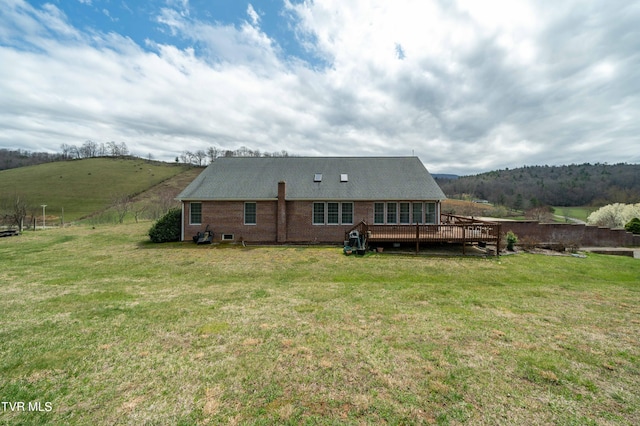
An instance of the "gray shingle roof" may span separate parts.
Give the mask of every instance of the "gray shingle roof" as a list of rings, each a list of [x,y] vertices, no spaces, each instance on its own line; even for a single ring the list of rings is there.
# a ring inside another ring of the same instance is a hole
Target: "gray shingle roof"
[[[218,159],[210,165],[176,197],[181,200],[254,200],[277,199],[278,181],[286,181],[286,200],[442,200],[446,198],[443,192],[417,157],[276,157],[270,158],[235,157]],[[318,182],[313,181],[316,174],[322,174],[322,180]],[[347,174],[348,180],[341,182],[341,174]]]

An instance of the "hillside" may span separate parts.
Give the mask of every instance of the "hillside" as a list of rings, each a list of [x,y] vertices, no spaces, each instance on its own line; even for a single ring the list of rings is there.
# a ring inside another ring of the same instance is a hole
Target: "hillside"
[[[81,219],[92,215],[109,207],[116,197],[137,195],[175,176],[192,169],[179,165],[168,163],[149,161],[137,158],[90,158],[90,159],[56,162],[0,171],[0,206],[6,205],[18,196],[28,204],[29,214],[41,215],[41,204],[47,204],[46,211],[47,220],[57,221],[64,208],[64,218],[65,222]]]
[[[476,175],[460,177],[454,180],[437,178],[438,183],[449,198],[463,198],[484,199],[519,210],[528,207],[540,205],[567,206],[602,205],[616,202],[625,203],[635,203],[640,201],[640,165],[626,164],[609,165],[605,164],[583,164],[564,166],[532,166],[494,171]]]

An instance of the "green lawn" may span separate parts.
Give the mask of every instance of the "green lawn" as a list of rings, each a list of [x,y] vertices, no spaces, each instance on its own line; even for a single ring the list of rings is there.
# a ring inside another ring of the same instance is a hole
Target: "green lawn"
[[[586,222],[587,218],[593,211],[597,210],[597,207],[554,207],[555,211],[555,214],[560,216],[577,219]]]
[[[491,258],[375,254],[345,257],[339,247],[278,247],[198,246],[188,243],[152,245],[145,235],[151,223],[106,227],[79,227],[25,233],[22,237],[0,238],[0,399],[6,402],[40,403],[41,412],[0,410],[1,424],[381,424],[640,424],[640,260],[625,257],[590,255],[586,258],[524,254]]]

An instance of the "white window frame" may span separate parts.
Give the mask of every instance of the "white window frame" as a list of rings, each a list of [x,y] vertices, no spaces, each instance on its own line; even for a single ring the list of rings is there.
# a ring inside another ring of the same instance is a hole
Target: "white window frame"
[[[411,224],[411,203],[407,202],[399,202],[398,205],[398,220],[400,224]],[[403,207],[404,205],[407,209],[405,213],[406,215],[407,216],[403,218]]]
[[[438,207],[436,202],[426,202],[424,208],[425,223],[430,224],[437,224],[438,222],[437,213],[438,215]],[[431,212],[427,211],[430,210],[427,206],[433,206],[433,211]],[[432,214],[433,216],[433,221],[429,221],[429,215]]]
[[[352,225],[353,223],[354,211],[354,203],[352,202],[344,202],[340,203],[340,218],[341,224],[346,225]],[[345,213],[344,206],[349,204],[350,208],[350,212],[347,214],[350,214],[350,220],[345,220]]]
[[[331,201],[332,202],[326,202],[325,205],[326,213],[325,218],[327,226],[328,225],[339,225],[341,221],[340,220],[340,203]],[[330,212],[329,206],[331,206],[336,208],[335,212]],[[335,217],[335,221],[331,221],[332,217],[331,216]]]
[[[385,220],[386,218],[386,224],[398,224],[398,203],[396,202],[387,202],[386,205],[386,215]],[[393,211],[392,211],[388,208],[392,206],[393,206]],[[393,215],[393,219],[392,217],[391,215]]]
[[[244,205],[244,225],[253,226],[257,225],[257,203],[255,202],[245,202]],[[247,222],[247,206],[249,205],[253,205],[254,207],[254,211],[253,213],[254,217],[254,221],[252,222]]]
[[[189,224],[192,225],[201,225],[202,223],[202,202],[190,202],[189,209]],[[200,216],[200,220],[198,222],[194,222],[193,219],[194,218],[193,207],[195,205],[199,205],[200,209],[199,216]]]
[[[386,203],[382,202],[374,202],[374,224],[378,225],[379,224],[384,224],[386,223],[385,218],[386,220]],[[382,221],[378,220],[378,215],[382,215],[381,216]],[[380,212],[378,208],[382,205],[382,209]]]
[[[322,202],[313,202],[312,205],[312,224],[315,225],[325,225],[326,219],[326,203]],[[317,221],[316,214],[316,213],[321,214],[322,214],[322,216],[321,221]],[[318,205],[322,205],[322,211],[316,209],[317,204]]]
[[[322,226],[353,225],[354,206],[353,202],[325,201],[321,202],[313,202],[312,207],[312,224]],[[329,222],[329,204],[334,204],[337,206],[337,210],[336,214],[337,222]],[[350,214],[350,222],[344,221],[343,210],[343,205],[350,205],[351,209]],[[322,205],[322,212],[316,210],[316,205]],[[316,215],[322,213],[322,221],[319,221]]]
[[[411,204],[412,224],[423,224],[424,222],[424,203],[420,202],[415,202]],[[420,215],[417,219],[416,217],[416,206],[420,208]]]

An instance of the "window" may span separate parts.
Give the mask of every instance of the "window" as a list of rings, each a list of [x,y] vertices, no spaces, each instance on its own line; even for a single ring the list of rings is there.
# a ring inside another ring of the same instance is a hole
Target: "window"
[[[348,182],[348,174],[344,173],[342,174],[340,174],[340,181],[343,182]]]
[[[431,202],[429,203],[425,203],[426,223],[433,224],[437,223],[436,222],[436,203]]]
[[[422,224],[423,222],[422,208],[423,204],[421,203],[413,203],[412,206],[412,211],[413,223],[416,224]]]
[[[326,225],[353,224],[353,202],[347,202],[341,203],[337,202],[313,202],[313,225]]]
[[[313,224],[317,224],[324,225],[325,221],[324,219],[325,215],[325,203],[319,202],[314,202],[313,205]]]
[[[327,223],[330,224],[338,224],[339,222],[339,203],[335,202],[331,202],[327,203]]]
[[[202,221],[202,203],[200,202],[191,202],[190,205],[190,224],[193,225],[200,225]]]
[[[246,202],[244,205],[244,224],[247,225],[254,225],[257,223],[256,220],[256,213],[257,209],[256,204],[255,202]]]
[[[387,203],[387,221],[385,221],[389,224],[393,224],[397,223],[397,204],[395,203]]]
[[[343,203],[341,203],[342,215],[342,224],[353,224],[353,203],[347,202]]]
[[[233,241],[234,239],[234,235],[232,234],[222,234],[221,238],[223,242],[224,241]]]
[[[384,224],[384,203],[377,202],[375,203],[374,204],[374,224]]]
[[[407,202],[401,202],[400,205],[400,223],[403,224],[409,224],[410,222],[410,204]]]
[[[322,181],[322,177],[323,177],[322,173],[315,173],[314,176],[314,182],[320,182]]]

